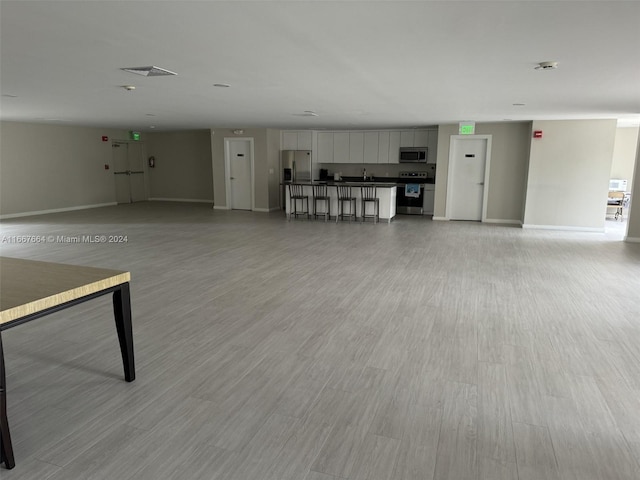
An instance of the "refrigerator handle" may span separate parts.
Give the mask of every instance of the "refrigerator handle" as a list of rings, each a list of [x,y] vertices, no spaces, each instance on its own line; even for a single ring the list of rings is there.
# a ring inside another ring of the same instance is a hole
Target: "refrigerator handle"
[[[294,160],[292,160],[292,182],[295,182],[296,180],[296,161]]]

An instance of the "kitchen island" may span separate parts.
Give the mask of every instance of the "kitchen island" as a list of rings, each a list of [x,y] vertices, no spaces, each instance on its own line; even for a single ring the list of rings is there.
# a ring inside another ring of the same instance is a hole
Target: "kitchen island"
[[[339,181],[307,181],[305,182],[293,182],[303,186],[303,194],[309,196],[309,206],[310,214],[313,215],[313,185],[324,185],[328,186],[327,193],[330,198],[330,208],[331,216],[335,217],[338,211],[337,186],[351,186],[352,196],[356,198],[356,217],[362,217],[361,186],[376,186],[376,196],[379,200],[379,219],[390,222],[396,216],[396,199],[397,183],[370,181],[359,182]],[[290,213],[290,203],[289,199],[290,195],[288,183],[285,183],[285,209],[288,217]],[[324,213],[324,202],[318,202],[318,211]],[[367,209],[367,215],[371,214],[373,206],[369,205]],[[299,208],[301,207],[299,200],[298,202]]]

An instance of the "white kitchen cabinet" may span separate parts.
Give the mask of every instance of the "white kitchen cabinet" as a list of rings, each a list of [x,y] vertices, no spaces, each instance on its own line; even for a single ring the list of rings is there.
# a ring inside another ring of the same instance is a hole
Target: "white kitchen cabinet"
[[[300,150],[312,150],[312,130],[307,130],[305,131],[301,131],[297,132],[297,138],[298,142],[297,149]]]
[[[424,188],[423,212],[423,214],[434,215],[434,207],[435,185],[433,184],[426,184]]]
[[[282,131],[282,150],[312,150],[312,142],[313,132],[310,130],[305,130],[301,131]]]
[[[298,137],[297,132],[293,131],[282,131],[282,150],[298,150]]]
[[[349,163],[361,164],[364,163],[364,132],[349,132]]]
[[[379,132],[364,132],[364,158],[363,163],[368,164],[377,164],[378,162],[379,136]]]
[[[317,151],[315,156],[317,163],[323,164],[324,163],[334,163],[334,132],[318,132],[317,137]]]
[[[378,134],[378,154],[377,163],[382,164],[389,164],[389,153],[390,131],[379,131]],[[366,137],[365,139],[365,155],[366,153]]]
[[[350,136],[350,132],[333,132],[333,163],[349,163],[350,151],[349,142]]]
[[[400,147],[413,147],[414,145],[414,130],[406,130],[400,132]]]
[[[426,130],[415,130],[414,135],[414,142],[413,146],[416,147],[427,147],[428,145],[428,141],[429,131],[425,129]]]
[[[399,164],[399,151],[401,143],[401,131],[390,131],[389,148],[389,162],[387,163],[394,164]]]
[[[428,130],[428,153],[427,164],[437,164],[437,153],[438,133],[438,129]]]

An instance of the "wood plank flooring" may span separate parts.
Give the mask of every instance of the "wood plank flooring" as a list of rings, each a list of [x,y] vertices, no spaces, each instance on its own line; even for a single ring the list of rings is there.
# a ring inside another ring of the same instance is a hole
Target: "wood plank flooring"
[[[9,409],[17,466],[13,471],[0,470],[2,480],[147,479],[306,480],[640,480],[640,245],[623,243],[610,234],[538,231],[462,222],[438,222],[402,215],[389,225],[287,221],[282,213],[224,212],[200,205],[151,202],[2,221],[2,255],[131,271],[137,380],[125,383],[109,297],[98,299],[4,332]],[[12,235],[102,235],[127,235],[127,243],[6,243]]]

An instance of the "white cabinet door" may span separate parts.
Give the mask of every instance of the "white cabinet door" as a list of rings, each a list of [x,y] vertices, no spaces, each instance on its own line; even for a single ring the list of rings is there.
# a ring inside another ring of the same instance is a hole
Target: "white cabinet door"
[[[428,130],[416,130],[414,134],[414,142],[413,146],[416,147],[427,147],[428,145]]]
[[[317,153],[316,155],[317,163],[334,163],[334,134],[331,132],[318,132],[317,137]]]
[[[282,131],[282,150],[298,150],[298,133],[294,131]]]
[[[378,162],[379,136],[379,132],[364,132],[364,158],[363,163],[370,164],[377,164]]]
[[[424,191],[423,212],[425,214],[434,215],[434,203],[435,185],[425,185]]]
[[[378,158],[377,163],[382,164],[389,164],[389,153],[390,131],[379,131],[378,134]]]
[[[349,149],[349,132],[333,132],[333,163],[349,163],[350,152]]]
[[[349,132],[349,163],[361,164],[364,163],[364,132]]]
[[[407,131],[401,131],[400,143],[400,147],[413,147],[414,145],[414,130],[409,130]]]
[[[401,133],[398,131],[390,131],[389,150],[389,164],[399,164],[399,151],[401,143]]]
[[[438,130],[429,130],[428,135],[429,135],[428,140],[428,153],[427,164],[437,164],[437,152],[438,134]]]
[[[312,150],[312,131],[307,130],[305,131],[301,131],[297,132],[297,150]]]

